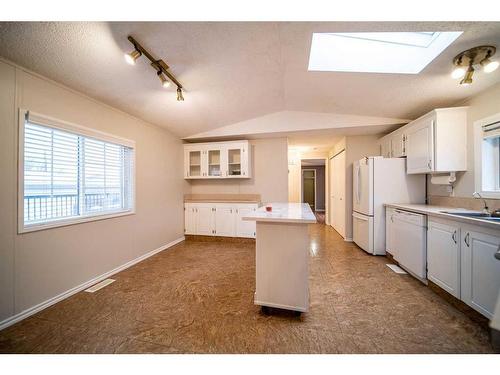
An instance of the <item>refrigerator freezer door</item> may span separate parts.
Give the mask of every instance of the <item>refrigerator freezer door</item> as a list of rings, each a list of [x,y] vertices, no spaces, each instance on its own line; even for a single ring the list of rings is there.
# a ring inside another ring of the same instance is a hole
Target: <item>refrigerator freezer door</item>
[[[353,168],[353,211],[369,216],[373,215],[373,158],[364,158],[354,163]]]
[[[374,252],[373,221],[373,217],[368,216],[355,213],[353,213],[353,240],[357,245],[368,253],[373,254]]]

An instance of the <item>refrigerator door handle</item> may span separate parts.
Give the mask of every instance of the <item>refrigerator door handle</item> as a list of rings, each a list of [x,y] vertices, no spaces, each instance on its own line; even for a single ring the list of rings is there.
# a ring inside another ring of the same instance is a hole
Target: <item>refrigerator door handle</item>
[[[360,201],[360,180],[361,176],[360,171],[360,167],[358,164],[357,168],[357,172],[356,170],[357,176],[356,193],[356,201],[359,205]]]

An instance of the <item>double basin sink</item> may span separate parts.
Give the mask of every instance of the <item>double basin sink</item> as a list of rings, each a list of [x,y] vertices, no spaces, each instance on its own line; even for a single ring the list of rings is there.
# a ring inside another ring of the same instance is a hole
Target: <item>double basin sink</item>
[[[465,217],[483,220],[491,222],[496,222],[500,223],[500,217],[494,217],[488,214],[480,212],[466,212],[446,211],[442,211],[440,212],[456,216]]]

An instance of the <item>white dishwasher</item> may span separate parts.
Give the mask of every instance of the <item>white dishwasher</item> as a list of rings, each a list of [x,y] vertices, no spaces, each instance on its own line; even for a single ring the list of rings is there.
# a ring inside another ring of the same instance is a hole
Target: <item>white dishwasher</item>
[[[391,238],[391,245],[393,249],[393,256],[400,266],[423,281],[426,279],[426,216],[424,215],[398,209],[394,209],[392,216],[392,229],[394,232]]]

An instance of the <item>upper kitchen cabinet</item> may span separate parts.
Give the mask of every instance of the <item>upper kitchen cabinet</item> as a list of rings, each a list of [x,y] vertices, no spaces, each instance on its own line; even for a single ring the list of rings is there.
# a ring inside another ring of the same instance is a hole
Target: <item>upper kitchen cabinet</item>
[[[392,133],[388,135],[387,135],[382,138],[381,139],[380,148],[381,146],[381,155],[385,158],[391,158],[392,156]]]
[[[227,142],[195,143],[191,144],[185,144],[184,149],[185,179],[210,179],[233,178],[251,178],[250,157],[251,149],[248,141],[229,141]]]
[[[397,157],[402,157],[406,156],[406,149],[405,144],[406,136],[403,127],[383,137],[380,142],[381,150],[381,155],[386,158]]]
[[[394,157],[402,157],[406,156],[406,147],[405,142],[406,138],[405,131],[405,127],[398,129],[392,133],[390,134],[392,135],[391,140],[391,156]]]
[[[401,128],[405,134],[405,142],[403,143],[406,148],[407,164],[407,174],[432,173],[441,173],[461,171],[466,171],[466,144],[467,110],[466,106],[453,108],[436,109]]]

